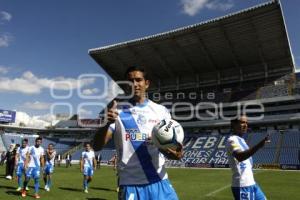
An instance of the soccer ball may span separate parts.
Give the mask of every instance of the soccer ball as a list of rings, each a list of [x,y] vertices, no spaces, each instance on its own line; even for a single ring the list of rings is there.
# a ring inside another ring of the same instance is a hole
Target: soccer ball
[[[170,119],[165,119],[167,120],[162,120],[157,124],[153,127],[152,134],[152,140],[153,142],[158,148],[163,149],[172,148],[170,149],[175,149],[178,147],[178,143],[182,145],[184,138],[184,132],[182,127],[177,121]]]

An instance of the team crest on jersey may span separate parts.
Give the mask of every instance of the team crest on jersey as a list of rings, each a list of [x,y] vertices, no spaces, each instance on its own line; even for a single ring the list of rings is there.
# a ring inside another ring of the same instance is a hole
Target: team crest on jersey
[[[137,119],[137,123],[140,125],[143,125],[147,123],[147,120],[145,116],[141,114],[139,114]]]

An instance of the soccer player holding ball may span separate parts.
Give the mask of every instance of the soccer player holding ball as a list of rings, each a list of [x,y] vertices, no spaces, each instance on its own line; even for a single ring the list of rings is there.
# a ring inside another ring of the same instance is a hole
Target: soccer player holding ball
[[[233,132],[231,136],[227,140],[226,146],[229,162],[231,168],[233,173],[232,178],[232,192],[235,200],[245,200],[243,199],[252,200],[267,200],[264,194],[254,179],[252,168],[253,167],[252,156],[254,154],[268,142],[269,142],[269,136],[266,137],[257,144],[251,148],[249,148],[242,136],[247,132],[248,126],[248,121],[246,116],[242,116],[239,118],[231,121],[231,124]]]
[[[170,119],[171,117],[169,112],[164,106],[157,104],[146,98],[146,91],[150,84],[144,69],[140,67],[130,67],[126,73],[127,80],[132,83],[133,97],[124,106],[120,105],[117,109],[117,104],[114,100],[112,107],[108,109],[106,116],[108,121],[107,125],[99,130],[94,139],[94,149],[99,150],[114,136],[118,160],[117,168],[118,172],[120,188],[119,193],[119,200],[148,200],[152,199],[161,200],[178,200],[177,194],[170,183],[164,166],[165,158],[161,151],[163,151],[166,156],[171,159],[180,159],[183,153],[181,143],[174,148],[169,148],[161,150],[151,141],[153,127],[162,120]]]

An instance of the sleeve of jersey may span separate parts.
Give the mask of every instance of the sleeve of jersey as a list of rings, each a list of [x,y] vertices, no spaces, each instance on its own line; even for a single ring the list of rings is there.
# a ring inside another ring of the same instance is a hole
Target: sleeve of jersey
[[[108,129],[110,131],[113,133],[115,132],[115,123],[114,123],[110,124],[110,125]]]
[[[167,119],[171,119],[171,115],[169,111],[166,107],[163,106],[164,112],[164,118]]]
[[[228,149],[231,154],[234,152],[239,151],[237,150],[241,150],[240,146],[239,145],[233,138],[229,138],[228,141],[227,146],[228,144]]]

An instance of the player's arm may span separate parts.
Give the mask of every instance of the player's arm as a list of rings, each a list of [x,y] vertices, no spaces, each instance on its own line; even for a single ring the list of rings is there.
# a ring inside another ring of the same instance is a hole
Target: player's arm
[[[233,151],[232,155],[240,162],[241,162],[247,159],[257,152],[257,151],[265,145],[265,143],[269,142],[269,135],[267,136],[257,144],[247,150],[243,151],[239,150],[235,151]]]
[[[93,149],[96,151],[98,151],[102,149],[105,144],[107,144],[112,137],[113,134],[111,129],[108,127],[110,126],[109,124],[103,127],[98,129],[93,139]]]
[[[25,161],[24,162],[24,166],[26,170],[28,167],[28,165],[30,161],[30,153],[29,150],[26,154]]]
[[[114,123],[118,116],[117,107],[117,103],[114,99],[112,107],[108,109],[106,115],[107,123],[105,126],[98,129],[93,139],[93,149],[96,151],[98,151],[102,149],[104,145],[108,143],[108,142],[112,137],[112,130],[110,129],[110,125]]]
[[[94,170],[96,170],[97,166],[97,162],[94,156],[93,158],[93,162]]]
[[[45,161],[44,154],[42,154],[40,158],[41,166],[42,167],[46,166],[45,165]]]
[[[83,172],[83,162],[84,164],[83,156],[81,156],[80,161],[80,171]]]
[[[53,159],[54,156],[55,158],[56,153],[54,150],[51,155],[50,152],[47,151],[48,156],[49,160]]]
[[[15,158],[15,166],[17,166],[20,156],[20,153],[17,151]]]

